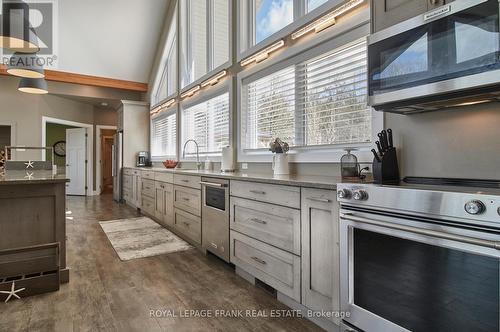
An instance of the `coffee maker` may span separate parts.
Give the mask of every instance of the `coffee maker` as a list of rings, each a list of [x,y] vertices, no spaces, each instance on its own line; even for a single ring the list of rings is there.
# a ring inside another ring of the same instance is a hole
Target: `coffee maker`
[[[140,151],[139,153],[138,151],[136,165],[138,167],[144,167],[149,166],[150,162],[149,159],[149,153],[146,151]]]

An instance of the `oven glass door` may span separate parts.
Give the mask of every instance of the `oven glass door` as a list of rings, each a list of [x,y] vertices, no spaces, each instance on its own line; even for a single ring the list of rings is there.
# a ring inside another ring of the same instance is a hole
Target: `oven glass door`
[[[350,323],[362,329],[370,331],[468,331],[498,332],[500,328],[499,306],[500,300],[500,251],[452,241],[432,238],[407,232],[390,230],[382,227],[357,223],[343,224],[344,230],[348,236],[345,240],[350,242],[345,253],[349,266],[345,276],[348,280],[348,294],[342,294],[343,305],[347,302],[347,308],[342,309],[351,312]]]
[[[469,75],[500,69],[500,63],[499,4],[498,0],[490,0],[483,3],[444,17],[380,41],[369,45],[369,95],[374,95],[452,79]]]

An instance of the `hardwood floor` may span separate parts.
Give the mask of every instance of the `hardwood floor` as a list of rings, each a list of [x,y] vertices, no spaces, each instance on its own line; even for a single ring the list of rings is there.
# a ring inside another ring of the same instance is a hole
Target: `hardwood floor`
[[[305,319],[297,318],[224,318],[220,317],[204,318],[164,318],[150,317],[150,309],[170,310],[178,315],[185,310],[195,309],[228,310],[262,310],[268,314],[273,310],[288,309],[263,290],[250,284],[236,275],[230,267],[214,257],[204,255],[197,250],[193,250],[124,262],[120,261],[99,225],[98,221],[132,217],[138,215],[133,209],[114,203],[109,194],[90,198],[70,197],[67,202],[67,208],[73,212],[74,220],[67,220],[67,256],[71,282],[62,286],[60,291],[0,304],[0,331],[197,331],[315,331],[320,329]]]

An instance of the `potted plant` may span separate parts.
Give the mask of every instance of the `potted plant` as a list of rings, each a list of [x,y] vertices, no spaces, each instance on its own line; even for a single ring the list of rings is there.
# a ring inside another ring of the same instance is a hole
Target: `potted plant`
[[[274,153],[272,165],[272,168],[274,172],[274,175],[289,175],[289,163],[288,159],[289,143],[283,142],[280,138],[276,138],[275,140],[270,143],[270,152]]]

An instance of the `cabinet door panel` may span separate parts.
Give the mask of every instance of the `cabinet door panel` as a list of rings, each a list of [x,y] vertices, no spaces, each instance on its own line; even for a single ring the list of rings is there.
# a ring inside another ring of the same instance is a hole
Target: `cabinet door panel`
[[[165,184],[164,195],[164,202],[165,206],[164,221],[165,222],[167,226],[173,226],[174,224],[174,199],[173,188],[173,184]]]
[[[339,255],[338,238],[339,234],[338,215],[338,205],[334,191],[302,188],[302,196],[301,208],[302,217],[302,305],[316,311],[336,311],[340,309],[339,282]],[[336,324],[340,322],[335,318],[331,318]]]

